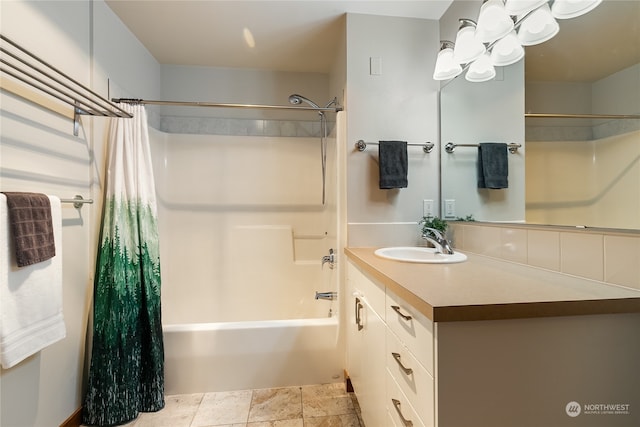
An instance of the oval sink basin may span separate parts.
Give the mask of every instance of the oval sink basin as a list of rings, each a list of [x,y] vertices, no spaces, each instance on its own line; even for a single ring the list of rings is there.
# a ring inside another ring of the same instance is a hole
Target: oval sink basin
[[[457,263],[465,261],[468,257],[464,254],[459,252],[449,255],[448,254],[436,253],[435,248],[421,247],[387,247],[378,249],[374,253],[379,257],[403,262],[424,263],[444,264],[449,263]]]

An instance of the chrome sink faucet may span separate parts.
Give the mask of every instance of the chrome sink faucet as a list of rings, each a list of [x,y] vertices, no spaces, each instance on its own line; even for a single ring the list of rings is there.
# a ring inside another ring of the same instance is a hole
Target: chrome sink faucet
[[[435,247],[437,252],[445,254],[453,254],[454,252],[449,242],[440,231],[433,228],[424,228],[425,232],[422,234],[422,238],[432,243]]]

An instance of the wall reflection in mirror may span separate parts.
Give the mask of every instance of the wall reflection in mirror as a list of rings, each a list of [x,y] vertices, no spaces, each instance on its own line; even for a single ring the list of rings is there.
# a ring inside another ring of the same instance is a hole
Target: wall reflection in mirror
[[[503,68],[506,76],[524,69],[524,111],[514,112],[512,104],[502,102],[503,93],[496,101],[495,86],[503,83],[499,81],[475,84],[457,78],[443,87],[441,92],[442,190],[443,207],[446,200],[456,199],[456,205],[465,210],[456,213],[456,218],[472,214],[476,220],[627,229],[640,229],[640,33],[639,29],[640,1],[605,0],[596,9],[581,17],[562,21],[559,33],[552,39],[539,45],[526,47],[524,66],[517,64]],[[514,114],[527,113],[521,136],[525,147],[509,158],[509,190],[477,190],[471,174],[461,175],[461,161],[473,170],[476,151],[455,162],[443,147],[451,138],[460,138],[458,127],[465,127],[466,137],[478,140],[502,139],[500,128],[513,127]],[[487,103],[503,103],[504,109],[491,119],[496,136],[488,135],[485,124],[478,130],[473,127],[475,112],[461,106],[469,102],[466,95],[483,91]],[[519,188],[519,174],[523,174],[523,186]],[[522,210],[515,207],[517,203],[524,203]],[[476,200],[477,204],[469,203],[465,200]]]

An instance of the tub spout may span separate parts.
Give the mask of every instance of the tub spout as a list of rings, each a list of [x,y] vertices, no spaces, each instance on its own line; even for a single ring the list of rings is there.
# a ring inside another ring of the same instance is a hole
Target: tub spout
[[[316,300],[320,299],[327,300],[336,300],[337,298],[337,292],[320,292],[316,291],[315,296]]]

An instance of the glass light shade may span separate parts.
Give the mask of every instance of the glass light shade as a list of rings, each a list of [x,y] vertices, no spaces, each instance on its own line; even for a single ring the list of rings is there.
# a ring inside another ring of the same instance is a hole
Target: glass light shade
[[[505,5],[505,10],[509,15],[516,16],[524,15],[529,12],[543,5],[550,0],[506,0]]]
[[[505,66],[513,64],[517,62],[524,57],[525,53],[514,29],[514,31],[513,31],[495,43],[491,51],[491,59],[494,66]]]
[[[488,53],[485,53],[473,62],[470,66],[467,72],[465,77],[467,81],[474,82],[484,82],[492,79],[495,77],[496,73],[495,69],[491,61],[491,59]]]
[[[453,58],[454,54],[452,48],[448,47],[449,48],[442,49],[438,54],[437,58],[434,72],[433,77],[434,80],[447,80],[455,77],[459,75],[462,71],[462,67]]]
[[[454,60],[460,64],[465,64],[473,61],[485,52],[486,52],[486,48],[475,36],[475,27],[470,25],[468,26],[463,26],[458,32],[456,38],[454,49]]]
[[[529,46],[542,43],[554,37],[559,32],[559,25],[551,14],[551,12],[548,4],[538,9],[533,12],[522,21],[518,33],[518,39],[523,46]]]
[[[481,7],[476,30],[476,36],[481,42],[490,43],[503,37],[514,29],[514,23],[512,19],[505,10],[502,0],[487,0]]]
[[[558,19],[568,19],[580,16],[589,12],[598,6],[603,0],[556,0],[553,4],[551,10],[553,16]]]

